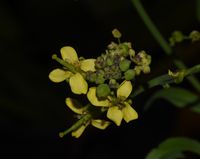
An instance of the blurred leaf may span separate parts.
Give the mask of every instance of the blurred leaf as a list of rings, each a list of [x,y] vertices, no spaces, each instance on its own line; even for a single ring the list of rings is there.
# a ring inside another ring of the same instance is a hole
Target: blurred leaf
[[[185,155],[181,152],[173,152],[175,153],[171,153],[167,155],[164,157],[161,158],[163,159],[184,159],[185,157]]]
[[[196,0],[196,10],[197,8],[196,12],[198,21],[200,22],[200,0]]]
[[[150,151],[148,155],[147,155],[145,159],[167,159],[166,157],[168,156],[169,158],[170,154],[177,154],[174,156],[181,155],[181,152],[185,151],[189,151],[197,154],[200,155],[200,144],[199,142],[192,139],[180,137],[176,137],[178,138],[170,138],[161,143],[158,147]]]
[[[195,104],[197,105],[192,106],[191,110],[192,108],[192,111],[199,113],[200,113],[200,103]]]
[[[179,108],[182,108],[189,105],[190,104],[194,104],[198,99],[199,98],[198,95],[194,94],[194,93],[182,88],[179,88],[171,87],[169,88],[160,90],[153,94],[147,102],[144,108],[146,110],[150,107],[155,100],[160,98],[164,99],[168,101],[174,105]],[[191,110],[195,111],[196,112],[200,113],[200,103],[196,103],[198,104],[192,105]]]

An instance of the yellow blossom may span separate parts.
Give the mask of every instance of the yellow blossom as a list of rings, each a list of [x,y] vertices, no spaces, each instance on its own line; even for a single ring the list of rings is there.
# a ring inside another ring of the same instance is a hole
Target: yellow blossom
[[[74,73],[69,71],[57,68],[50,72],[49,77],[51,81],[56,82],[61,82],[65,80],[69,80],[69,84],[73,93],[78,94],[86,94],[88,89],[88,85],[86,81],[83,77],[78,71]],[[62,59],[70,64],[72,64],[75,68],[79,69],[79,68],[83,71],[87,72],[88,71],[95,71],[95,59],[87,59],[80,61],[79,62],[78,56],[74,48],[73,48],[69,46],[64,46],[66,47],[62,47],[61,50],[60,49]]]
[[[113,102],[113,101],[108,99],[102,100],[98,100],[98,98],[96,96],[96,87],[94,87],[90,88],[87,94],[88,100],[95,106],[109,107],[107,113],[107,117],[114,122],[118,126],[122,125],[121,124],[122,119],[124,119],[128,124],[128,122],[138,118],[138,114],[126,100],[129,96],[132,91],[132,85],[130,81],[125,81],[127,80],[123,81],[117,90],[117,101],[120,101],[118,102]],[[113,97],[108,97],[111,98]]]
[[[110,122],[108,121],[103,120],[99,119],[91,119],[87,121],[83,124],[77,129],[74,131],[72,131],[72,136],[76,138],[79,138],[82,134],[87,126],[91,124],[93,126],[102,130],[106,129],[110,124]],[[80,107],[78,103],[74,99],[70,98],[66,98],[66,105],[74,112],[80,115],[83,115],[88,113],[87,111],[87,107]]]

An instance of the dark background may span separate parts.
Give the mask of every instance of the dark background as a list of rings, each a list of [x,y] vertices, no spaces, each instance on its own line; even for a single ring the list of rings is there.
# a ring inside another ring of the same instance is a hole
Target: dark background
[[[111,32],[113,28],[118,28],[123,34],[122,40],[132,42],[136,52],[143,49],[152,55],[153,60],[152,65],[152,74],[148,76],[142,76],[140,81],[144,81],[151,77],[167,72],[167,68],[175,68],[171,61],[173,57],[167,57],[144,25],[134,8],[129,0],[17,0],[0,0],[0,7],[0,104],[0,155],[8,157],[10,156],[30,158],[61,158],[61,157],[74,159],[79,158],[129,158],[127,157],[141,159],[154,147],[160,142],[170,136],[185,136],[200,139],[200,128],[199,123],[200,119],[197,114],[190,112],[186,109],[178,110],[169,103],[159,99],[148,112],[143,112],[143,107],[144,103],[155,90],[154,89],[139,97],[134,102],[135,108],[139,114],[139,119],[128,124],[124,124],[120,127],[116,127],[114,124],[104,131],[89,127],[79,139],[75,139],[68,135],[64,138],[60,139],[57,133],[69,127],[74,122],[73,115],[66,107],[64,101],[68,94],[68,90],[65,83],[55,84],[48,79],[48,75],[51,70],[59,66],[56,62],[51,59],[51,55],[55,53],[59,55],[60,48],[66,45],[73,46],[81,56],[88,57],[96,57],[101,54],[109,43],[113,40]],[[196,17],[196,1],[180,0],[142,0],[147,11],[159,29],[166,38],[170,37],[172,31],[176,30],[180,30],[187,34],[194,29],[199,29],[199,23]],[[174,50],[176,56],[183,60],[189,67],[199,63],[199,43],[191,44],[187,42],[177,46]],[[183,87],[193,90],[187,82],[184,82]]]

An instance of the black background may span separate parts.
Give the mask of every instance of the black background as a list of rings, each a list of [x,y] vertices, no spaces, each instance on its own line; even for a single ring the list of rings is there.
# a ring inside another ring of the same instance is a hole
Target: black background
[[[199,116],[185,109],[179,110],[163,100],[158,100],[148,112],[143,111],[143,104],[156,89],[154,89],[137,98],[134,102],[135,108],[139,114],[139,119],[128,124],[123,123],[121,127],[116,127],[114,124],[104,131],[89,127],[79,139],[75,139],[68,135],[60,140],[57,133],[69,127],[74,122],[73,115],[66,107],[64,100],[70,94],[65,83],[55,84],[48,79],[48,75],[51,70],[60,66],[56,62],[51,59],[51,55],[55,53],[59,55],[60,48],[66,45],[74,46],[79,55],[86,57],[96,57],[102,53],[110,41],[114,40],[111,33],[112,29],[117,28],[123,33],[122,41],[131,41],[136,51],[144,49],[153,57],[152,68],[152,74],[148,76],[142,76],[139,82],[144,81],[162,73],[166,73],[168,68],[176,69],[172,62],[172,57],[167,57],[157,43],[153,38],[143,23],[129,0],[17,0],[0,0],[0,7],[0,82],[0,156],[7,158],[11,156],[29,158],[59,158],[63,157],[72,159],[79,158],[134,158],[141,159],[154,147],[160,142],[170,136],[185,136],[200,139]],[[185,0],[166,0],[162,1],[156,0],[142,0],[147,11],[159,29],[166,38],[170,37],[171,32],[178,29],[187,34],[194,29],[199,29],[199,24],[196,17],[196,5],[194,0],[189,1]],[[174,50],[176,56],[183,60],[189,67],[199,63],[199,43],[191,44],[187,42],[177,46]],[[193,90],[193,88],[185,81],[183,87]]]

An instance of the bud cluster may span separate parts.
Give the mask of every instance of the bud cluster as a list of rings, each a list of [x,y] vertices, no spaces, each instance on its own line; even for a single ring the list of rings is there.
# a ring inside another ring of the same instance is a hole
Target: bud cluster
[[[117,89],[122,80],[134,80],[136,76],[140,75],[142,72],[146,74],[150,72],[150,68],[149,66],[151,62],[151,56],[149,55],[144,51],[143,50],[136,54],[135,50],[132,47],[131,43],[129,42],[122,42],[124,43],[118,42],[120,43],[111,42],[107,47],[106,51],[103,53],[98,57],[97,58],[95,62],[95,67],[96,71],[94,72],[90,71],[86,72],[86,79],[91,83],[98,84],[96,85],[106,84],[110,88],[105,90]],[[116,29],[112,32],[114,37],[119,39],[121,36],[121,32],[120,34]],[[100,94],[99,97],[101,96]]]

